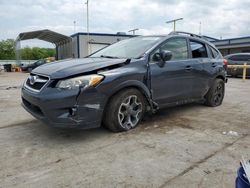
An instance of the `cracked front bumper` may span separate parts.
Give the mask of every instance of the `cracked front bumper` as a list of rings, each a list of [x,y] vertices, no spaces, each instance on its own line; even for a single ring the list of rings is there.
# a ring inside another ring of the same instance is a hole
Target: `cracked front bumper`
[[[22,106],[31,114],[36,118],[54,127],[69,128],[79,128],[83,129],[99,127],[101,125],[102,119],[103,110],[106,102],[106,96],[98,92],[96,88],[90,88],[86,89],[79,94],[79,90],[62,90],[54,88],[48,88],[38,93],[31,91],[23,86],[22,91]]]

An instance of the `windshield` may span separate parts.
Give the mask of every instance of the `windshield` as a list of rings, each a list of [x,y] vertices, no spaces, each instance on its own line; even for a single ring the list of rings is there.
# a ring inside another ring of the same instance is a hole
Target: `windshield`
[[[117,58],[138,58],[140,57],[149,49],[155,44],[160,41],[161,37],[148,36],[146,37],[135,37],[118,42],[107,47],[90,56],[91,57],[98,57]]]

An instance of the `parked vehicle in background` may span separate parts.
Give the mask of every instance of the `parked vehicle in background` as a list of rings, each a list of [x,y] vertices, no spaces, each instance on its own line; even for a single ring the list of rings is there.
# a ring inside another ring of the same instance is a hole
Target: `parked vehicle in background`
[[[215,46],[201,37],[193,34],[181,32],[175,32],[168,35],[140,36],[121,41],[111,45],[93,54],[86,58],[78,59],[64,60],[43,65],[33,70],[25,82],[22,89],[22,101],[23,107],[35,117],[40,120],[55,127],[74,128],[91,128],[98,127],[102,124],[114,132],[131,130],[137,126],[147,111],[155,112],[157,110],[166,107],[180,105],[197,101],[202,101],[207,105],[213,107],[221,105],[224,97],[226,77],[225,63],[222,56]]]
[[[40,60],[33,62],[35,63],[27,64],[23,64],[20,66],[22,71],[24,72],[28,71],[26,72],[30,72],[37,67],[42,65],[48,62],[46,59],[40,59]]]
[[[236,54],[231,54],[224,57],[228,61],[228,65],[243,65],[245,62],[248,65],[250,65],[250,53],[234,53]],[[227,69],[227,75],[235,77],[244,75],[243,74],[243,68],[239,68],[229,67]],[[250,68],[247,68],[246,71],[246,75],[249,76],[250,76]]]
[[[2,65],[0,65],[0,72],[4,72],[4,66]]]

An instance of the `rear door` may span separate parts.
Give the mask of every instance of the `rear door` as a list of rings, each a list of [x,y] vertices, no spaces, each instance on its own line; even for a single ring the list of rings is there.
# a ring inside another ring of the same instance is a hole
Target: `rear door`
[[[192,98],[202,98],[208,90],[209,86],[209,83],[212,76],[212,72],[210,72],[213,65],[213,61],[212,63],[211,60],[208,56],[207,48],[206,47],[205,43],[202,42],[198,40],[192,39],[189,40],[191,54],[192,60],[192,65],[191,65],[193,70],[192,72],[194,79],[192,87]],[[206,70],[207,67],[209,67],[209,71]]]
[[[166,40],[160,47],[155,49],[150,56],[150,60],[149,66],[150,64],[151,78],[151,90],[153,98],[161,107],[167,104],[184,100],[190,98],[192,90],[193,78],[190,67],[191,62],[190,61],[188,51],[188,43],[186,38],[182,37],[177,37]],[[160,52],[162,50],[166,50],[171,51],[173,55],[171,60],[165,62],[164,66],[162,67],[159,66],[159,62],[153,60],[153,55]]]

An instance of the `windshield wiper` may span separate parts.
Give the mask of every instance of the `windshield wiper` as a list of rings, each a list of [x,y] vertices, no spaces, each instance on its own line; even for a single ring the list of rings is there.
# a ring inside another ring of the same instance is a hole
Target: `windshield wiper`
[[[99,57],[107,58],[118,59],[120,57],[110,56],[106,55],[102,55]]]

